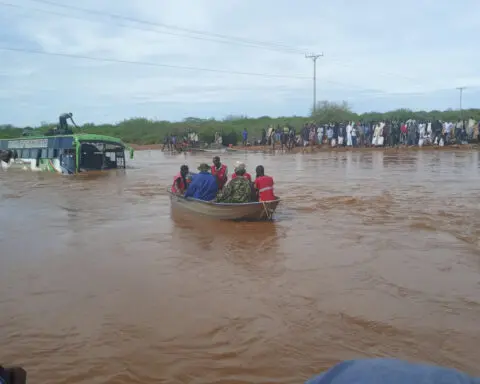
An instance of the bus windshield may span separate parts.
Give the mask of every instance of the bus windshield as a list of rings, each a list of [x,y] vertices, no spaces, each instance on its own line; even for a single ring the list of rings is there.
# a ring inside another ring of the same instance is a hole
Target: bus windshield
[[[102,170],[120,168],[125,168],[125,150],[123,145],[117,143],[94,141],[80,141],[79,166],[80,170]]]

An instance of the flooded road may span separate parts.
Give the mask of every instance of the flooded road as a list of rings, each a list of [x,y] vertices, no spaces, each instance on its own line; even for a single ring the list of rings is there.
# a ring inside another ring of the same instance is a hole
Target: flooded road
[[[70,177],[22,172],[0,172],[0,346],[0,364],[21,364],[27,369],[31,383],[175,383],[299,383],[343,359],[371,356],[387,356],[437,363],[480,374],[480,209],[479,152],[418,151],[414,152],[329,152],[301,155],[225,154],[221,156],[231,171],[236,160],[245,161],[250,172],[261,163],[276,180],[276,193],[283,198],[274,223],[241,223],[201,221],[170,212],[169,198],[164,191],[184,161],[193,169],[201,160],[211,161],[212,154],[168,156],[158,151],[137,152],[126,173]]]

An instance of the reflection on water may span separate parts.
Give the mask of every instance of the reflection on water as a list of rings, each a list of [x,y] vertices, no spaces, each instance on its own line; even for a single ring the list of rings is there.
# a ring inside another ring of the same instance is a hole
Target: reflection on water
[[[219,222],[171,211],[166,189],[183,162],[193,168],[202,161],[211,161],[212,154],[165,155],[157,151],[138,152],[126,172],[101,173],[70,177],[22,172],[0,172],[0,245],[1,363],[25,365],[33,382],[67,383],[298,383],[339,360],[367,356],[391,356],[450,365],[479,375],[478,360],[480,301],[479,152],[457,151],[328,152],[302,155],[224,154],[221,158],[231,169],[236,160],[244,161],[251,172],[260,163],[275,178],[277,193],[283,200],[272,223]]]

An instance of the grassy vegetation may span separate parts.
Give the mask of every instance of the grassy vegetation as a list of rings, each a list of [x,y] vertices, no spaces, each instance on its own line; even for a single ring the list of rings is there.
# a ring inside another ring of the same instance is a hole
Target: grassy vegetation
[[[318,103],[316,110],[310,117],[302,117],[298,116],[273,118],[266,116],[254,118],[230,116],[222,120],[208,119],[188,118],[180,122],[154,121],[143,118],[134,118],[123,121],[117,124],[108,124],[96,125],[92,123],[85,124],[73,131],[79,132],[101,134],[117,137],[128,143],[137,144],[153,144],[162,143],[165,135],[170,134],[176,134],[181,135],[189,131],[196,131],[202,141],[212,142],[216,132],[221,132],[224,139],[224,144],[235,144],[241,140],[241,133],[246,127],[250,138],[260,138],[262,129],[272,125],[283,125],[288,124],[295,127],[297,131],[307,122],[314,121],[321,123],[352,120],[361,121],[399,120],[404,121],[411,118],[421,120],[439,119],[446,121],[457,121],[460,117],[459,110],[435,111],[413,111],[405,109],[401,109],[383,113],[372,112],[360,114],[355,114],[347,103],[334,103],[323,101]],[[0,126],[0,138],[13,138],[21,136],[26,127]],[[463,110],[464,119],[472,118],[480,121],[480,109]],[[50,128],[57,124],[43,124],[34,129],[34,134],[43,134]]]

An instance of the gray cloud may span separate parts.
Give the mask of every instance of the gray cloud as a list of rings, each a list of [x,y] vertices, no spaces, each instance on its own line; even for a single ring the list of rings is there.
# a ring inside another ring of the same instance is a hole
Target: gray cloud
[[[477,15],[480,10],[480,1],[466,0],[458,4],[413,0],[383,2],[379,0],[323,2],[305,0],[294,3],[287,0],[242,1],[190,0],[163,1],[155,0],[127,0],[85,1],[63,0],[63,4],[148,20],[151,24],[143,24],[41,4],[32,0],[15,0],[16,7],[1,6],[0,21],[2,28],[0,46],[120,60],[158,63],[167,65],[218,69],[236,72],[253,72],[306,77],[306,79],[268,78],[127,64],[109,63],[62,57],[34,55],[0,50],[1,114],[6,123],[35,124],[42,120],[51,120],[64,111],[83,111],[85,120],[117,121],[141,113],[166,119],[180,119],[196,112],[221,117],[230,114],[307,114],[311,105],[312,63],[301,54],[302,49],[325,52],[325,57],[318,60],[318,98],[349,100],[355,107],[371,110],[401,107],[420,108],[444,108],[456,106],[457,95],[455,87],[465,85],[471,88],[465,95],[466,107],[480,85],[478,71],[479,53],[474,49],[478,33]],[[248,40],[269,41],[299,49],[299,53],[254,48],[231,43],[216,43],[209,40],[220,37],[189,33],[183,29],[196,29],[218,34],[238,36]],[[163,108],[162,116],[157,116],[161,105],[172,105],[176,108]],[[153,24],[161,23],[179,27],[175,29]],[[451,97],[444,96],[449,88]],[[25,104],[32,106],[25,112]]]

